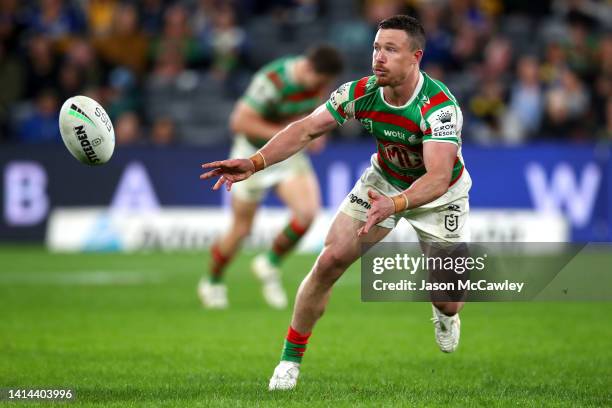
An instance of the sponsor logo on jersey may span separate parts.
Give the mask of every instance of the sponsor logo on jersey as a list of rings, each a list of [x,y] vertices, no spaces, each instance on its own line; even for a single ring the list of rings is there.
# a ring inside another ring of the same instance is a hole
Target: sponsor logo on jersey
[[[361,206],[368,210],[372,207],[371,206],[368,201],[369,200],[365,200],[351,193],[349,196],[349,199],[352,204],[356,204]]]
[[[416,151],[414,147],[411,150],[406,144],[388,142],[383,144],[383,151],[385,158],[396,166],[402,169],[413,169],[422,168],[424,164],[421,151]]]
[[[432,129],[432,137],[434,138],[443,137],[447,137],[456,136],[457,132],[456,131],[456,127],[454,123],[447,123],[449,124],[444,124],[439,126]]]
[[[449,211],[460,212],[460,208],[459,205],[455,204],[451,204],[447,206],[447,208]]]
[[[94,164],[100,161],[96,154],[96,153],[93,149],[92,142],[89,141],[88,136],[84,129],[84,125],[74,127],[75,135],[80,142],[81,146],[89,161]],[[94,140],[95,145],[99,145],[102,141],[98,138]]]
[[[452,117],[452,113],[449,111],[442,111],[437,115],[438,121],[439,119],[442,124],[450,122]]]
[[[347,102],[349,99],[350,83],[345,83],[339,87],[336,91],[331,94],[330,101],[331,105],[336,109],[343,103]]]
[[[452,137],[457,136],[457,127],[456,122],[453,117],[452,107],[445,107],[435,113],[435,119],[432,124],[432,138],[448,137]]]
[[[398,138],[402,140],[406,140],[406,136],[404,133],[404,132],[394,130],[390,130],[384,129],[383,132],[385,136],[389,137],[393,137]]]

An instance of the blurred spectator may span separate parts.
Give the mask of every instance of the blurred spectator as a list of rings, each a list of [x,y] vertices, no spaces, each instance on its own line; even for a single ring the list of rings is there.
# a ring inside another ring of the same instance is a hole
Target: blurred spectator
[[[84,32],[87,25],[80,9],[71,5],[69,1],[59,0],[38,0],[38,6],[33,8],[26,18],[27,24],[34,32],[44,34],[57,43],[61,50],[65,48],[70,37]]]
[[[605,36],[605,37],[601,39],[598,52],[596,55],[596,68],[600,75],[612,77],[612,31]]]
[[[324,13],[323,6],[320,0],[295,0],[294,3],[293,15],[293,19],[295,22],[304,24],[313,22]]]
[[[484,52],[484,62],[482,76],[486,78],[501,80],[505,83],[508,83],[508,78],[511,73],[510,70],[510,66],[512,59],[512,47],[510,42],[506,38],[494,37],[490,41],[486,46]]]
[[[464,23],[454,37],[454,42],[452,48],[452,52],[455,62],[455,69],[464,69],[470,67],[479,61],[480,42],[478,34],[474,27]]]
[[[173,44],[167,44],[160,48],[155,63],[152,74],[150,77],[150,82],[161,83],[166,83],[176,79],[179,75],[185,71],[185,64],[183,55],[179,49]]]
[[[9,54],[4,43],[0,41],[0,89],[2,90],[0,93],[0,141],[7,138],[8,129],[7,127],[10,120],[11,106],[16,103],[23,94],[24,90],[23,75],[23,67],[20,60],[16,57]]]
[[[115,122],[115,129],[116,143],[121,146],[142,144],[143,142],[140,127],[140,121],[138,115],[133,112],[124,112]]]
[[[48,37],[39,34],[30,38],[27,44],[27,54],[25,62],[26,69],[25,74],[26,79],[25,81],[26,87],[25,96],[29,98],[33,97],[42,89],[52,88],[56,85],[56,81],[58,70],[58,60],[51,43]]]
[[[151,141],[154,145],[159,146],[164,146],[171,145],[175,143],[177,139],[176,132],[176,127],[174,122],[171,118],[167,117],[162,117],[155,120],[152,127],[151,132]]]
[[[131,4],[122,4],[115,9],[115,17],[110,32],[94,40],[94,45],[104,62],[112,66],[121,66],[132,70],[134,74],[138,75],[142,74],[146,67],[148,47],[148,39],[144,32],[140,31],[137,10],[135,6]]]
[[[466,26],[470,26],[476,32],[478,36],[490,34],[492,28],[492,24],[491,20],[494,14],[498,14],[501,9],[500,1],[492,0],[485,1],[463,0],[455,0],[448,2],[449,12],[448,14],[452,25],[457,31]]]
[[[167,9],[164,15],[164,26],[161,35],[152,42],[152,56],[155,61],[159,56],[170,49],[177,51],[181,54],[181,58],[184,63],[191,67],[195,67],[202,61],[203,53],[200,46],[192,34],[187,20],[188,16],[186,8],[179,4],[175,4]]]
[[[401,12],[403,7],[402,1],[396,0],[365,0],[363,7],[363,15],[365,19],[373,28],[377,27],[378,23],[384,19],[385,19]]]
[[[597,61],[595,66],[596,76],[593,87],[592,104],[594,117],[593,123],[606,123],[607,113],[607,101],[612,93],[612,34],[607,34],[601,41],[597,56],[596,57]]]
[[[191,16],[191,24],[195,35],[200,38],[205,38],[212,27],[212,18],[216,10],[217,6],[216,0],[197,0],[195,8]]]
[[[589,77],[593,68],[595,56],[595,51],[597,44],[596,39],[591,36],[588,29],[587,22],[581,19],[576,19],[569,24],[569,36],[568,41],[564,44],[565,54],[567,57],[567,61],[572,70],[584,78]]]
[[[558,15],[569,19],[574,18],[579,18],[593,25],[598,22],[604,26],[612,27],[612,8],[607,0],[554,0],[552,6],[552,10]]]
[[[65,64],[69,64],[73,65],[81,72],[84,82],[84,86],[89,87],[97,86],[101,84],[103,80],[103,72],[98,60],[97,55],[92,45],[87,40],[80,38],[76,38],[70,42],[70,46],[66,53],[66,59]]]
[[[59,103],[56,94],[51,90],[43,90],[37,96],[34,104],[17,125],[17,133],[18,141],[26,143],[40,143],[51,142],[55,143],[60,142],[61,138],[59,131],[58,121],[59,117]]]
[[[313,22],[318,18],[324,15],[325,11],[325,2],[318,0],[243,0],[238,2],[242,14],[259,16],[265,14],[271,15],[278,23],[287,24],[307,24]]]
[[[565,53],[559,42],[553,41],[547,44],[545,52],[545,59],[541,68],[541,75],[544,82],[548,85],[552,85],[561,80],[562,74],[566,69],[567,65]]]
[[[134,111],[140,111],[141,107],[141,96],[137,86],[136,79],[132,72],[125,68],[121,67],[117,67],[110,72],[108,82],[108,87],[103,89],[105,103],[108,113],[112,120],[118,117],[125,112]]]
[[[562,75],[561,81],[547,92],[546,97],[546,119],[542,133],[543,136],[551,138],[562,138],[568,136],[575,139],[582,139],[588,136],[588,128],[586,125],[585,115],[589,107],[589,96],[587,91],[577,75],[567,68]]]
[[[81,94],[84,88],[85,83],[82,72],[75,64],[66,64],[61,67],[59,74],[58,88],[59,92],[59,97],[63,100],[75,95]]]
[[[105,35],[109,33],[113,25],[113,20],[121,16],[117,14],[119,2],[118,0],[89,0],[86,9],[89,28],[90,33],[94,36]]]
[[[469,101],[469,112],[470,116],[474,121],[470,130],[470,137],[472,137],[477,141],[484,143],[492,142],[501,139],[500,130],[501,120],[502,116],[505,112],[505,107],[502,86],[499,81],[492,78],[482,83],[478,91]]]
[[[244,59],[246,48],[246,37],[244,31],[237,24],[235,13],[230,6],[226,5],[216,10],[213,21],[213,26],[208,40],[213,52],[213,58],[212,65],[213,73],[220,79],[226,79],[232,72],[236,71],[240,64]]]
[[[6,54],[10,54],[16,51],[19,44],[20,37],[22,34],[25,28],[19,13],[19,4],[18,0],[2,0],[0,3],[0,40],[4,45]]]
[[[524,56],[519,59],[517,66],[517,79],[512,86],[510,93],[510,100],[507,114],[511,116],[510,120],[514,120],[517,126],[516,133],[516,137],[520,140],[524,140],[526,136],[535,136],[540,127],[542,117],[543,101],[542,88],[539,77],[539,67],[538,62],[533,56]]]
[[[141,26],[145,32],[151,35],[157,34],[161,31],[165,6],[164,0],[142,0],[136,3],[139,5],[139,14],[141,17]]]
[[[609,96],[605,105],[605,126],[600,132],[599,137],[609,142],[612,142],[612,96]]]
[[[452,54],[451,50],[452,46],[452,36],[441,26],[441,19],[443,10],[441,4],[436,4],[422,3],[423,7],[419,8],[421,21],[425,30],[426,36],[426,48],[427,52],[424,54],[423,63],[424,68],[428,70],[428,65],[432,63],[444,67],[448,67],[451,62]]]

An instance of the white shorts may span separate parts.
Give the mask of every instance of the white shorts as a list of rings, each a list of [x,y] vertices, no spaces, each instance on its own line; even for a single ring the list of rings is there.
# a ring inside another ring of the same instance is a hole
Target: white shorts
[[[381,227],[393,229],[402,218],[406,219],[415,230],[420,241],[427,242],[469,242],[469,227],[467,223],[469,212],[469,192],[472,182],[469,174],[465,168],[459,179],[450,187],[446,193],[437,199],[420,207],[395,214],[377,224]],[[367,218],[367,213],[369,206],[367,191],[371,189],[389,197],[398,194],[402,191],[388,182],[383,176],[374,153],[371,160],[371,166],[367,168],[343,202],[338,210],[356,219],[365,222]]]
[[[273,165],[257,173],[245,180],[232,185],[231,194],[236,197],[244,201],[254,202],[258,202],[262,200],[269,189],[284,181],[300,175],[314,173],[309,159],[304,152],[299,152],[289,158],[279,163]],[[236,136],[235,140],[230,153],[230,158],[247,158],[255,154],[258,149],[254,146],[243,136]]]

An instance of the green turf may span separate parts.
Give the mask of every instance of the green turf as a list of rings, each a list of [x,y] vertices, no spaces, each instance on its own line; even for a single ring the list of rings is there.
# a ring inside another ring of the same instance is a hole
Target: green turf
[[[290,317],[290,311],[272,311],[263,304],[257,283],[248,271],[249,256],[240,256],[227,273],[231,308],[226,311],[203,311],[195,295],[195,286],[208,257],[193,253],[118,255],[114,254],[52,255],[38,248],[0,247],[0,387],[73,387],[77,401],[69,406],[163,406],[167,407],[214,406],[461,406],[611,406],[612,374],[612,303],[527,303],[469,304],[462,313],[462,341],[458,352],[445,356],[435,347],[428,303],[360,303],[358,268],[351,268],[336,286],[329,309],[313,334],[296,391],[268,393],[266,384],[279,356],[283,339]],[[285,265],[285,284],[293,293],[314,259],[310,256],[294,256]]]

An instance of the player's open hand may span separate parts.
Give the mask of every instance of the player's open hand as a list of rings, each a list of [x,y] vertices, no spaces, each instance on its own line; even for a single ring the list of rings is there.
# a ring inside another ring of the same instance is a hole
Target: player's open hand
[[[371,227],[386,219],[394,213],[395,209],[393,201],[390,197],[382,195],[373,190],[368,190],[368,198],[371,206],[367,213],[367,219],[365,225],[358,230],[358,236],[362,236],[367,234]]]
[[[246,179],[252,175],[256,170],[252,161],[248,159],[230,159],[228,160],[218,161],[202,164],[202,169],[214,169],[200,175],[200,179],[205,180],[213,177],[220,176],[216,183],[215,183],[212,190],[217,190],[225,183],[227,191],[230,191],[232,184]]]

